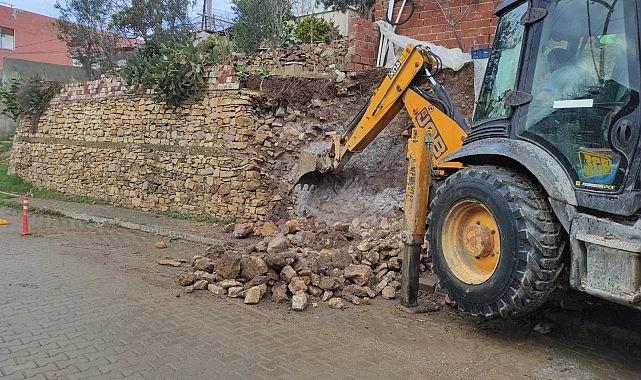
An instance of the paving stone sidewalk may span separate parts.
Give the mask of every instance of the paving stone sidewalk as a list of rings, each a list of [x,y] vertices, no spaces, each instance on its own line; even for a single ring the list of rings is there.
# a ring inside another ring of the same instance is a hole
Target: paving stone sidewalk
[[[267,301],[255,306],[244,305],[242,301],[219,298],[207,292],[183,294],[174,280],[180,269],[156,265],[159,256],[188,257],[203,250],[205,246],[174,240],[166,250],[156,250],[153,246],[156,236],[130,230],[38,216],[32,218],[33,237],[19,237],[19,212],[0,207],[0,217],[8,218],[13,224],[0,228],[0,379],[26,379],[130,378],[137,379],[287,378],[298,379],[492,379],[511,378],[566,379],[635,378],[641,369],[639,361],[624,350],[601,346],[589,341],[576,341],[560,332],[544,335],[533,334],[530,327],[496,324],[478,324],[446,310],[433,314],[410,316],[396,310],[393,302],[380,302],[339,312],[322,305],[299,314]]]
[[[141,231],[167,237],[181,239],[211,245],[221,243],[216,236],[221,230],[220,226],[206,222],[197,222],[176,219],[149,212],[108,205],[99,205],[87,203],[78,203],[59,200],[39,198],[30,198],[30,206],[42,210],[54,211],[73,219],[109,225],[119,226],[123,228]],[[14,198],[10,200],[17,204],[22,202],[22,198]]]

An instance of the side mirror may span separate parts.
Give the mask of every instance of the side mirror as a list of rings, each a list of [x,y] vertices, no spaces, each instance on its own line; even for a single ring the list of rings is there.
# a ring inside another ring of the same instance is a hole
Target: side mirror
[[[545,8],[529,8],[524,14],[521,19],[521,24],[526,26],[537,22],[543,19],[547,16],[548,12]]]

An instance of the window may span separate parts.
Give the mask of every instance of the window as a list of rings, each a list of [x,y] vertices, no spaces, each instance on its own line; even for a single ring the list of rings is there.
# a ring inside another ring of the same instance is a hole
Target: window
[[[511,108],[505,105],[505,94],[515,89],[524,32],[524,26],[519,22],[527,9],[529,4],[525,3],[500,18],[495,41],[491,55],[488,62],[488,66],[479,98],[474,118],[475,124],[497,119],[505,118],[510,116]]]
[[[15,43],[14,30],[9,28],[1,27],[0,28],[0,48],[3,49],[14,50],[15,48]]]
[[[638,106],[639,92],[638,82],[639,64],[635,60],[637,48],[637,24],[634,3],[614,0],[580,2],[572,0],[561,0],[549,6],[549,13],[543,25],[532,86],[533,100],[528,107],[524,135],[559,153],[561,158],[571,168],[578,186],[602,190],[615,190],[625,173],[626,163],[619,151],[623,148],[623,141],[611,141],[613,137],[619,135],[615,129],[620,128]],[[635,147],[638,142],[630,141]]]

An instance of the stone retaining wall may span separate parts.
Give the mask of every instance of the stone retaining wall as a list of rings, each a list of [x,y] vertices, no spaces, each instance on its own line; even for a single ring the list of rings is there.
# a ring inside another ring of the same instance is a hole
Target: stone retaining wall
[[[251,96],[239,90],[231,66],[212,68],[209,76],[210,90],[199,100],[173,109],[153,102],[147,93],[131,95],[119,79],[110,78],[66,86],[41,118],[35,133],[30,133],[28,123],[23,123],[18,127],[11,159],[10,170],[36,185],[66,193],[103,198],[113,203],[135,208],[211,214],[236,221],[265,220],[270,210],[270,184],[262,165],[264,152],[254,150],[258,138],[264,140],[257,131],[256,111]]]

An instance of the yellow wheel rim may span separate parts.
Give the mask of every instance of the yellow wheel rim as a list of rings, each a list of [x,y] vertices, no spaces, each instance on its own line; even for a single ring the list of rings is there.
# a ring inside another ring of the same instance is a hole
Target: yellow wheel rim
[[[496,270],[500,257],[500,232],[494,216],[483,204],[475,200],[470,199],[460,201],[454,205],[447,215],[442,233],[442,247],[445,260],[449,268],[458,279],[466,284],[475,285],[481,284],[490,279]]]

